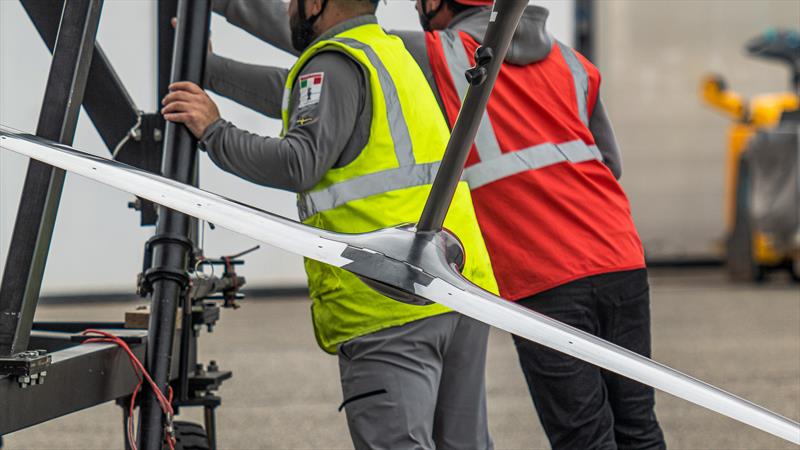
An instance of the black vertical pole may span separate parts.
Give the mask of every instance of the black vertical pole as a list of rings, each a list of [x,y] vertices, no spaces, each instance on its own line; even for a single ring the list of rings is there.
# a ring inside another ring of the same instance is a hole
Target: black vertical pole
[[[189,238],[192,222],[189,216],[159,206],[155,236],[150,241],[153,258],[152,266],[145,275],[149,284],[153,287],[147,349],[146,366],[158,387],[166,394],[169,379],[177,306],[188,284],[188,264],[192,244]],[[178,22],[173,53],[171,81],[190,81],[202,86],[210,19],[210,0],[180,0],[178,4]],[[183,125],[166,123],[163,150],[162,172],[164,176],[188,184],[194,184],[196,175],[197,153],[197,141]],[[164,417],[154,393],[148,392],[143,398],[140,414],[140,448],[147,450],[161,450],[164,439]]]
[[[171,73],[174,42],[175,42],[175,31],[170,22],[173,17],[177,17],[178,9],[178,0],[158,0],[157,7],[157,72],[157,104],[160,105],[160,101],[167,95],[169,86]]]
[[[11,356],[27,349],[30,334],[64,181],[64,171],[33,160],[29,164],[0,290],[0,356]],[[49,75],[36,132],[38,136],[68,145],[72,144],[91,62],[103,0],[70,0],[64,4]]]
[[[158,0],[157,21],[157,68],[158,72],[157,95],[158,93],[157,104],[167,95],[170,81],[170,75],[173,52],[173,45],[175,38],[175,30],[171,24],[171,19],[177,16],[178,0]],[[189,354],[193,332],[191,325],[191,300],[184,295],[182,309],[183,313],[181,322],[182,326],[180,340],[179,383],[174,397],[180,401],[187,401],[189,396],[188,387],[188,379],[190,368]],[[190,239],[196,244],[198,232],[198,220],[192,219],[190,230]],[[163,116],[159,115],[159,128],[163,130],[164,124]]]

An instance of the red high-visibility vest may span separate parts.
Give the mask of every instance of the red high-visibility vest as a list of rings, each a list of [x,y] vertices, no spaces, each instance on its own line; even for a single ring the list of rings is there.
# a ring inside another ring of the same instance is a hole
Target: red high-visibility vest
[[[643,248],[631,216],[629,203],[620,185],[604,163],[587,124],[597,99],[600,80],[599,70],[581,55],[561,43],[556,43],[546,59],[524,66],[503,64],[465,168],[464,177],[470,185],[477,216],[489,252],[502,297],[517,300],[580,278],[603,273],[641,268],[645,266]],[[468,86],[463,74],[474,62],[474,52],[479,45],[468,33],[447,30],[426,34],[427,48],[433,74],[452,127]]]

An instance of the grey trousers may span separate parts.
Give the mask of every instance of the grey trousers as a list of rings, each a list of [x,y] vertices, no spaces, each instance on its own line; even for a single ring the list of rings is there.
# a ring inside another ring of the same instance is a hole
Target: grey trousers
[[[492,449],[493,445],[488,432],[485,392],[485,365],[488,325],[457,313],[447,313],[358,337],[340,345],[338,349],[343,397],[348,426],[356,449]]]

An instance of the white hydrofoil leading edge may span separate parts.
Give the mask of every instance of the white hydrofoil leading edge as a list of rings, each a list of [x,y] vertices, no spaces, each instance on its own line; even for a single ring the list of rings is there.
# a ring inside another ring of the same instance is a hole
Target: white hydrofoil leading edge
[[[439,273],[427,273],[421,268],[358,244],[369,241],[360,240],[358,235],[344,235],[318,229],[237,203],[217,195],[110,160],[96,157],[62,145],[0,126],[0,147],[80,175],[242,234],[281,249],[370,277],[381,277],[376,273],[366,273],[365,255],[384,263],[383,267],[398,267],[423,276],[414,276],[409,286],[417,296],[436,302],[495,327],[528,339],[635,380],[745,423],[796,444],[800,444],[800,424],[736,396],[666,366],[486,292],[461,278]]]

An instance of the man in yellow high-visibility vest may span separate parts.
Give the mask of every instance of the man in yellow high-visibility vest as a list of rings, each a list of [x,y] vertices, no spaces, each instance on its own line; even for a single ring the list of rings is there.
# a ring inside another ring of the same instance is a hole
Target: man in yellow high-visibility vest
[[[374,14],[377,0],[292,0],[289,6],[292,45],[302,54],[291,70],[267,68],[253,84],[252,103],[267,103],[266,114],[283,119],[282,137],[263,137],[250,134],[221,119],[214,103],[201,88],[190,83],[175,83],[163,102],[165,119],[186,124],[218,167],[256,183],[298,192],[299,217],[307,224],[339,232],[359,233],[414,222],[419,218],[449,135],[448,127],[426,79],[399,38],[388,35],[378,26]],[[394,301],[374,292],[349,272],[307,259],[306,263],[315,332],[319,344],[326,352],[339,354],[344,409],[356,448],[492,448],[487,428],[484,375],[488,326],[439,305],[414,306]],[[468,255],[463,275],[488,290],[498,292],[465,182],[460,184],[444,225],[459,237]]]
[[[502,297],[641,354],[650,356],[649,290],[643,252],[625,194],[615,179],[621,176],[621,158],[612,127],[601,100],[599,71],[588,60],[557,40],[546,30],[547,9],[529,4],[514,35],[465,169],[464,178],[470,184],[476,213],[486,241]],[[514,335],[515,346],[536,410],[553,449],[654,449],[665,447],[663,434],[654,412],[654,389]],[[389,32],[400,37],[430,83],[452,125],[455,121],[468,84],[463,72],[474,63],[472,54],[482,41],[493,12],[493,0],[415,0],[423,31],[403,30]],[[282,4],[273,1],[213,0],[213,9],[232,24],[281,49],[291,52],[290,31],[282,19]],[[251,82],[261,70],[258,66],[245,65],[211,54],[206,72],[210,88],[230,98],[243,98]]]

